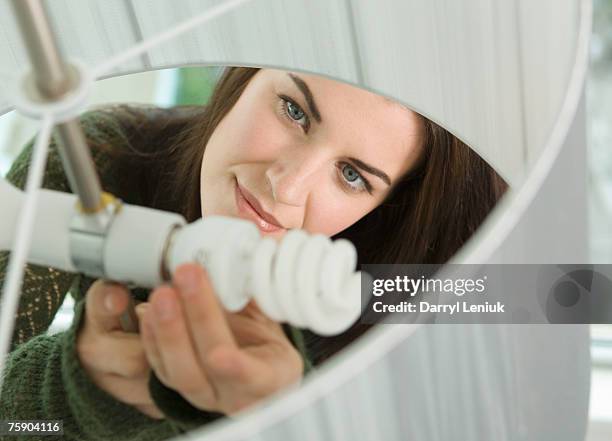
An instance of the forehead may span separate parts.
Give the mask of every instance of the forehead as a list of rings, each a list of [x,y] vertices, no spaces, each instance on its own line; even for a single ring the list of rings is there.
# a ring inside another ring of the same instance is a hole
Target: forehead
[[[295,91],[298,98],[302,96],[291,76],[297,76],[307,84],[320,111],[322,121],[320,132],[324,133],[337,146],[342,146],[343,151],[367,161],[376,167],[384,170],[393,179],[405,173],[416,160],[422,149],[422,121],[419,115],[396,101],[369,91],[338,81],[310,74],[274,70],[268,73],[276,86]]]

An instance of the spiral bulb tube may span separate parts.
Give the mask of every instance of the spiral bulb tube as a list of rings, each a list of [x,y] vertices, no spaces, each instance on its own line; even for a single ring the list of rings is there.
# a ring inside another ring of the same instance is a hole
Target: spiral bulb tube
[[[322,235],[311,235],[301,230],[291,230],[278,242],[270,238],[262,238],[254,224],[240,219],[213,216],[203,219],[178,230],[169,251],[169,268],[172,272],[182,263],[195,260],[205,267],[211,278],[218,297],[227,310],[236,311],[242,309],[252,297],[265,314],[275,321],[287,322],[297,327],[308,328],[321,335],[337,334],[347,329],[359,317],[361,310],[361,273],[354,271],[357,261],[356,250],[350,241],[341,239],[333,241]]]
[[[280,244],[269,238],[264,238],[258,243],[252,256],[251,284],[252,296],[263,311],[271,318],[278,321],[286,321],[298,327],[309,328],[317,333],[325,335],[337,334],[348,328],[360,315],[360,300],[361,280],[360,273],[354,271],[357,261],[357,255],[354,247],[349,241],[341,239],[333,242],[323,235],[309,235],[301,230],[292,230],[285,235]]]

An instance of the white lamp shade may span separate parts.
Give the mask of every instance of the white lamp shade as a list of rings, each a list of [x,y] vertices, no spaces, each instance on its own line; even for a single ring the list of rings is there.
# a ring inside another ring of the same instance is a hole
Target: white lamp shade
[[[121,65],[111,75],[188,64],[271,66],[323,74],[359,85],[392,97],[434,120],[467,142],[516,187],[458,256],[458,261],[515,263],[578,262],[586,261],[585,152],[584,113],[582,97],[591,9],[590,0],[376,0],[254,0],[221,17]],[[422,327],[380,327],[305,382],[304,387],[236,421],[224,421],[201,439],[212,440],[263,439],[404,440],[579,440],[585,435],[589,381],[588,329],[584,326],[443,325]],[[65,54],[93,66],[132,45],[222,2],[210,0],[56,0],[47,2]],[[4,70],[22,70],[28,61],[8,2],[0,2],[0,59]],[[6,96],[0,96],[0,114],[11,109]]]
[[[120,66],[112,75],[186,64],[230,64],[263,65],[311,71],[358,84],[398,99],[438,122],[468,143],[513,183],[524,176],[525,168],[539,153],[551,129],[565,95],[576,53],[580,0],[503,1],[481,0],[462,2],[451,0],[360,0],[348,2],[344,0],[253,0],[231,12]],[[162,0],[56,0],[46,2],[66,56],[80,59],[91,66],[128,47],[222,2],[210,0],[185,0],[170,2]],[[4,69],[23,69],[28,63],[9,3],[0,1],[0,58]],[[0,96],[0,114],[10,106],[5,97]]]

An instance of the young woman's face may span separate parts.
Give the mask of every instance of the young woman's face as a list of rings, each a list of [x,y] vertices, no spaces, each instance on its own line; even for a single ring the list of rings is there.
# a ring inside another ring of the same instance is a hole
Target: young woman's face
[[[394,185],[416,162],[422,152],[420,119],[415,113],[385,98],[349,85],[316,76],[275,70],[260,70],[251,80],[236,103],[215,129],[206,147],[201,168],[201,197],[202,215],[221,215],[239,217],[253,221],[262,233],[278,238],[294,227],[331,236],[347,228],[375,208],[383,201]]]

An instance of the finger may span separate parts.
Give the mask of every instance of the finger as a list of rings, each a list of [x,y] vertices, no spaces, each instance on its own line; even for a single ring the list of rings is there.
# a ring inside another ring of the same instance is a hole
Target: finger
[[[125,333],[120,331],[116,331],[109,334],[104,334],[91,341],[88,340],[82,341],[79,350],[79,357],[82,365],[89,371],[94,371],[106,374],[112,374],[131,379],[140,377],[144,378],[148,375],[149,367],[144,350],[143,346],[138,335]]]
[[[240,310],[240,315],[245,315],[259,322],[266,324],[278,324],[264,313],[252,298],[241,312]]]
[[[135,302],[132,296],[128,296],[128,303],[126,307],[121,315],[119,319],[121,324],[122,329],[126,332],[137,333],[139,328],[137,315],[135,312]]]
[[[149,382],[149,374],[137,381],[110,374],[97,376],[94,381],[96,385],[119,401],[130,405],[136,408],[145,415],[155,419],[164,419],[164,415],[159,409],[153,400],[151,396],[148,384]]]
[[[216,394],[207,379],[197,357],[191,336],[187,328],[181,308],[178,294],[174,288],[164,286],[157,289],[152,293],[150,302],[152,307],[150,311],[153,319],[152,328],[155,342],[167,381],[169,382],[168,386],[183,394],[196,394],[210,404],[216,402]]]
[[[87,293],[86,308],[86,314],[88,322],[98,330],[106,331],[119,330],[121,326],[119,318],[127,306],[128,302],[129,292],[125,287],[119,284],[106,283],[98,279],[90,288]]]
[[[236,347],[236,343],[231,330],[227,322],[224,310],[216,296],[210,279],[201,266],[194,264],[185,264],[178,267],[174,275],[174,282],[181,295],[181,299],[190,332],[194,339],[194,343],[200,360],[204,362],[209,351],[213,348],[220,345]]]
[[[142,321],[143,321],[146,314],[146,312],[150,307],[150,303],[148,302],[143,302],[139,303],[135,306],[134,311],[136,315],[136,322],[138,323],[139,327],[138,333],[139,332],[143,332],[141,331],[142,325]]]
[[[273,342],[284,342],[291,344],[284,333],[281,325],[276,322],[269,320],[260,320],[244,315],[242,312],[238,314],[230,314],[226,315],[227,323],[238,342],[240,347],[255,345],[261,345]]]
[[[211,352],[208,357],[208,367],[212,377],[217,381],[239,387],[242,393],[246,393],[256,396],[265,396],[287,385],[299,382],[303,374],[303,362],[301,356],[292,346],[272,342],[267,344],[243,348],[220,347]]]
[[[150,307],[150,303],[148,302],[141,302],[136,305],[134,309],[137,316],[138,320],[141,320],[143,315],[148,308]]]
[[[148,416],[153,419],[163,419],[166,417],[165,416],[158,407],[154,404],[152,405],[136,405],[135,407],[142,413]]]
[[[240,385],[241,392],[250,394],[263,390],[269,391],[276,381],[271,373],[271,368],[258,360],[250,356],[241,349],[219,346],[208,355],[207,364],[213,376],[220,382],[224,382],[236,385]]]
[[[167,381],[165,368],[162,363],[161,356],[159,352],[152,327],[153,318],[151,316],[152,312],[148,312],[148,307],[141,307],[136,310],[139,316],[140,330],[140,334],[147,359],[150,365],[160,379],[165,382]]]
[[[148,386],[148,376],[138,381],[133,380],[114,375],[103,375],[98,377],[97,381],[97,385],[119,401],[135,406],[150,406],[154,405]]]

